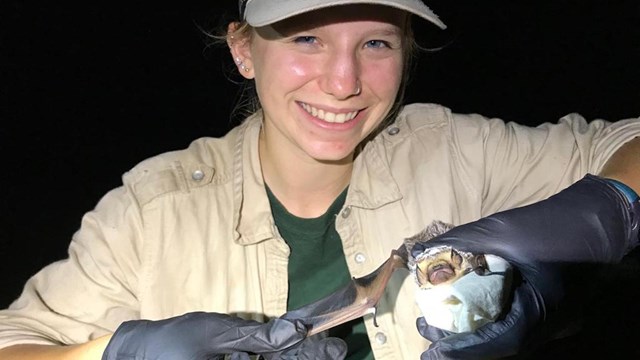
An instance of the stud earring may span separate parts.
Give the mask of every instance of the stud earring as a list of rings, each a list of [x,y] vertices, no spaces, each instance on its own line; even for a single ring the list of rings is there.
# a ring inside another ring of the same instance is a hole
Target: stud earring
[[[238,65],[243,71],[248,72],[250,71],[250,68],[245,65],[240,57],[236,57],[234,60],[237,66]]]

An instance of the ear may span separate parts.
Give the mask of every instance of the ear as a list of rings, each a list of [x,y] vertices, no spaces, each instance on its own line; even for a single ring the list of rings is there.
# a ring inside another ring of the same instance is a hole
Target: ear
[[[416,264],[416,272],[418,283],[421,286],[430,285],[430,283],[427,274],[427,269],[423,267],[427,264],[428,266],[427,261],[422,261]]]
[[[463,257],[457,251],[452,248],[451,251],[450,255],[451,259],[451,262],[456,270],[460,270],[463,261]]]
[[[485,271],[488,270],[488,265],[486,261],[486,259],[484,255],[474,255],[472,259],[474,270],[478,275],[484,275]]]
[[[239,22],[233,22],[228,25],[227,32],[227,43],[229,47],[232,58],[240,74],[247,79],[254,79],[254,70],[252,61],[251,46],[251,38],[250,29],[241,26]]]

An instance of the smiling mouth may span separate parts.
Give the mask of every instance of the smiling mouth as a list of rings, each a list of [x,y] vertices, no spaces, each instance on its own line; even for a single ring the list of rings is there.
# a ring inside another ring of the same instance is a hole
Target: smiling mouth
[[[358,110],[349,112],[341,113],[335,113],[316,108],[308,104],[300,102],[300,106],[308,113],[314,117],[329,123],[344,123],[353,119],[356,117],[359,111]]]

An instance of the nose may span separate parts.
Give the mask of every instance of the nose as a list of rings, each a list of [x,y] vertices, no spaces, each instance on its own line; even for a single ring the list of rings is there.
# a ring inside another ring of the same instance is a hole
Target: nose
[[[334,54],[328,58],[325,65],[321,83],[322,90],[340,100],[359,95],[362,91],[359,77],[360,67],[357,54],[350,52],[342,52]]]

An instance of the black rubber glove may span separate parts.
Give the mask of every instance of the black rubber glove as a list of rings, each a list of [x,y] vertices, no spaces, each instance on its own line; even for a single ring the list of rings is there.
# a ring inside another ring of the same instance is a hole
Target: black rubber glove
[[[142,360],[161,359],[173,360],[188,359],[220,359],[226,354],[232,354],[231,359],[249,359],[249,354],[259,354],[268,359],[311,359],[334,359],[333,354],[339,356],[341,351],[347,349],[340,347],[345,343],[336,343],[334,339],[323,339],[305,338],[307,330],[301,323],[282,319],[276,319],[264,323],[216,313],[194,312],[180,316],[159,321],[139,320],[124,322],[114,333],[102,357],[103,360],[130,359]]]
[[[420,317],[417,322],[418,331],[425,337],[433,342],[430,348],[422,354],[422,359],[489,359],[510,356],[526,350],[567,330],[568,323],[557,321],[565,310],[558,311],[567,295],[576,288],[572,283],[584,268],[619,262],[624,256],[638,244],[638,223],[640,216],[640,205],[637,200],[632,204],[607,180],[588,174],[575,184],[546,200],[524,207],[506,211],[455,228],[427,242],[416,244],[411,252],[416,255],[431,247],[447,245],[460,250],[481,254],[491,254],[499,256],[511,263],[519,271],[520,281],[516,283],[511,306],[502,318],[495,322],[483,326],[471,333],[452,334],[430,326]]]
[[[323,359],[340,360],[344,359],[347,353],[347,344],[342,340],[335,337],[327,337],[327,332],[322,332],[307,338],[301,343],[281,352],[266,354],[263,357],[267,360],[274,360],[278,359],[285,360],[304,360]]]

